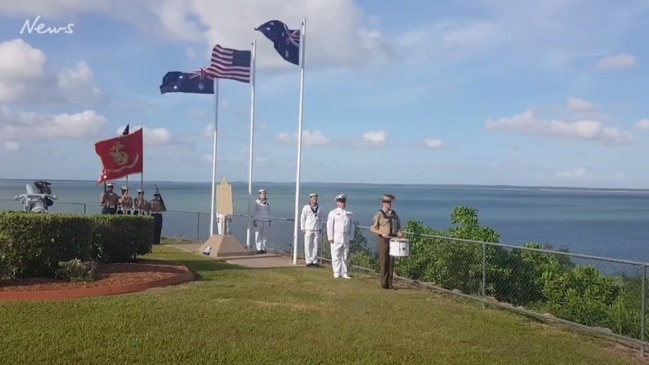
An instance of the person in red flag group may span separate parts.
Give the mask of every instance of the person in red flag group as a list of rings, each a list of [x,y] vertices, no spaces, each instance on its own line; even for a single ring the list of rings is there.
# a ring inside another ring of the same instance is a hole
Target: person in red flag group
[[[138,214],[142,215],[146,215],[148,214],[150,209],[149,204],[149,202],[145,199],[144,194],[144,190],[140,188],[139,190],[138,188],[138,195],[135,201],[135,209],[133,214],[138,215]]]
[[[133,199],[129,194],[129,188],[125,186],[122,186],[121,189],[122,195],[119,199],[119,206],[117,215],[118,214],[131,214],[133,207]]]
[[[102,208],[101,214],[116,214],[117,207],[119,198],[117,194],[113,190],[114,186],[111,182],[106,185],[106,190],[101,194],[100,199],[100,204]]]
[[[105,181],[118,179],[129,175],[143,172],[143,136],[142,129],[130,134],[100,141],[95,144],[95,150],[101,161],[103,166],[102,174],[97,184],[101,183]]]
[[[153,199],[149,203],[150,213],[154,220],[154,231],[153,244],[160,244],[161,239],[161,235],[163,220],[163,213],[167,210],[163,200],[161,196],[160,192],[156,191],[153,195]]]

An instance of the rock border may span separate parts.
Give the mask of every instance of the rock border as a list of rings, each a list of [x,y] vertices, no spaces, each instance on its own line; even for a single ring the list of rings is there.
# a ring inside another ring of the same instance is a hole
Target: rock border
[[[151,288],[164,287],[189,282],[195,280],[195,275],[186,266],[163,261],[164,264],[171,265],[175,267],[182,268],[185,272],[165,278],[134,283],[115,285],[98,286],[85,288],[80,288],[61,290],[43,290],[21,291],[10,291],[0,292],[0,302],[7,301],[51,301],[104,296],[124,294],[144,291]]]

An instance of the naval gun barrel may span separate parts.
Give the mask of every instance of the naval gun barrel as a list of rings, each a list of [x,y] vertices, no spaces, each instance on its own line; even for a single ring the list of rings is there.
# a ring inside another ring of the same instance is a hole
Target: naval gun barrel
[[[57,196],[51,194],[50,184],[45,181],[38,181],[33,184],[25,184],[26,193],[15,196],[15,200],[20,201],[24,206],[24,211],[28,212],[43,213],[48,212],[48,207],[53,206],[53,200],[57,200]]]

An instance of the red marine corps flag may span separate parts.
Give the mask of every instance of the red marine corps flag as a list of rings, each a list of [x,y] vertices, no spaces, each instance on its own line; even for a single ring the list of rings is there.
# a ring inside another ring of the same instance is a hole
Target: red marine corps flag
[[[129,175],[143,172],[143,131],[140,129],[130,134],[97,142],[95,145],[95,150],[101,161],[103,166],[102,172],[97,184],[98,185],[104,181],[118,179]]]

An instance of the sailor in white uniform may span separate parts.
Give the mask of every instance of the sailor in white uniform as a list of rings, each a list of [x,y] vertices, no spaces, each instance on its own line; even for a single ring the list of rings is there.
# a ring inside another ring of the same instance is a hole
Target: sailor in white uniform
[[[255,240],[257,253],[266,253],[267,234],[271,223],[271,211],[269,202],[267,198],[267,193],[265,189],[259,189],[259,197],[256,201],[256,205],[253,223],[255,230]]]
[[[331,246],[333,277],[337,278],[341,277],[346,279],[350,279],[347,273],[347,261],[349,249],[349,244],[354,232],[353,223],[353,213],[345,209],[346,207],[346,195],[340,194],[335,197],[337,207],[329,212],[327,220],[327,236]]]
[[[318,266],[317,259],[318,251],[318,247],[320,240],[320,235],[322,227],[318,202],[318,194],[313,193],[309,195],[311,201],[303,207],[300,219],[300,226],[304,236],[304,247],[306,266]]]

